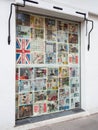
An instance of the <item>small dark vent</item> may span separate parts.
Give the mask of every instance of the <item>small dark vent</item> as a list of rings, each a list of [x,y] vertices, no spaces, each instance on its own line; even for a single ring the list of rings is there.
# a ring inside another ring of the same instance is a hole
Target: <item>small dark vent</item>
[[[55,6],[53,6],[53,8],[59,10],[63,10],[63,8]]]

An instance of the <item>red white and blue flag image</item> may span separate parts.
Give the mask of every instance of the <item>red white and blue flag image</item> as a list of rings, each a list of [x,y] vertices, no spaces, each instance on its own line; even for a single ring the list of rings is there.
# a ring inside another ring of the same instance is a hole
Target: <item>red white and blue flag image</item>
[[[19,64],[30,64],[30,39],[26,39],[18,38],[16,40],[16,63]]]

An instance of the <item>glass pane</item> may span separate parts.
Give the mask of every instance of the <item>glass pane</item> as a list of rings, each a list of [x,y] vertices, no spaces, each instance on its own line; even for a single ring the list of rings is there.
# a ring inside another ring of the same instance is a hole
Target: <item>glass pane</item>
[[[35,116],[63,111],[68,110],[80,108],[80,25],[79,23],[66,20],[62,20],[49,17],[42,16],[30,14],[26,14],[25,12],[20,12],[18,11],[16,19],[16,119],[21,119],[26,117]]]

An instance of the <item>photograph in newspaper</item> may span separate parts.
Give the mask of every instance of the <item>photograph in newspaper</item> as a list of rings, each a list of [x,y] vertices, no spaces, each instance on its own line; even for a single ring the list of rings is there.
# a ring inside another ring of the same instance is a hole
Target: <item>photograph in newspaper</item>
[[[81,93],[80,92],[80,90],[79,86],[74,88],[75,90],[74,89],[75,93]],[[81,94],[79,94],[79,95],[80,95]]]
[[[24,80],[33,78],[33,68],[29,68],[25,67],[27,68],[20,68],[20,80]]]
[[[56,62],[56,53],[52,53],[48,52],[50,53],[46,53],[46,65],[47,63],[50,64],[55,64]]]
[[[59,89],[59,99],[65,98],[69,97],[69,88],[61,88],[63,89]]]
[[[62,110],[60,111],[65,110],[69,110],[70,108],[70,101],[69,96],[68,98],[64,98],[59,100],[59,110]]]
[[[16,16],[16,23],[17,25],[30,26],[30,15],[22,13],[17,13]]]
[[[60,88],[59,91],[59,99],[62,99],[66,97],[65,90],[65,88]]]
[[[70,34],[69,32],[69,41],[67,42],[71,43],[78,44],[78,35],[76,34]]]
[[[75,94],[71,93],[71,109],[72,109],[80,107],[80,97],[79,93],[73,93]],[[76,95],[78,96],[73,96]]]
[[[70,69],[70,77],[78,77],[79,75],[79,68],[77,67],[70,67],[69,71]]]
[[[46,78],[46,72],[47,72],[46,68],[40,67],[35,67],[34,69],[34,73],[35,79],[41,79],[39,78],[43,79]]]
[[[43,28],[44,26],[44,18],[43,17],[35,16],[34,17],[34,27],[37,28]]]
[[[78,24],[73,23],[69,23],[69,32],[76,33],[78,33]]]
[[[59,67],[59,77],[62,78],[69,77],[69,67],[65,67],[61,66],[63,67]]]
[[[31,28],[27,26],[23,26],[19,25],[17,26],[16,27],[16,36],[22,38],[30,38],[31,36]]]
[[[53,101],[58,100],[58,90],[48,90],[47,93],[47,100],[49,101]]]
[[[65,102],[64,98],[60,99],[59,100],[59,110],[64,110]]]
[[[36,16],[30,15],[30,26],[33,28],[43,28],[44,26],[44,18],[40,17],[41,16]]]
[[[45,45],[46,51],[46,63],[50,64],[48,63],[54,63],[52,64],[56,63],[56,43],[48,42],[46,42],[46,47]]]
[[[58,30],[57,33],[57,41],[63,43],[68,43],[68,33],[61,31],[63,30]]]
[[[69,47],[68,49],[68,44],[67,43],[63,44],[64,43],[59,43],[58,46],[58,53],[66,53],[64,52],[68,53]]]
[[[80,97],[80,87],[75,87],[74,90],[76,94],[77,92]],[[76,95],[76,97],[77,97],[77,96]]]
[[[57,30],[62,30],[63,32],[67,32],[68,30],[68,24],[63,21],[57,21]]]
[[[70,87],[79,87],[79,78],[70,78]]]
[[[74,97],[79,97],[81,95],[77,92],[75,92],[74,95]]]
[[[59,88],[69,87],[69,77],[64,77],[66,78],[59,78]]]
[[[59,110],[68,110],[70,105],[69,94],[69,88],[65,88],[67,89],[64,88],[63,89],[59,89]]]
[[[75,108],[80,108],[81,106],[80,107],[80,102],[75,102]]]
[[[33,80],[32,83],[32,90],[35,91],[39,91],[46,90],[46,79],[36,79],[38,80]]]
[[[58,68],[56,68],[50,67],[52,68],[48,67],[47,70],[48,72],[48,76],[54,77],[58,77]]]
[[[61,64],[68,64],[68,53],[58,53],[58,63]]]
[[[71,96],[77,98],[79,98],[80,97],[79,88],[74,87],[72,88],[71,89]]]
[[[58,80],[59,82],[58,78],[52,77],[49,76],[47,80],[47,90],[57,90],[59,86],[59,83]]]
[[[47,105],[47,109],[48,113],[58,111],[58,101],[48,101]]]
[[[79,90],[80,92],[79,87],[71,87],[71,96],[76,97],[76,98],[80,96]]]
[[[32,97],[32,92],[26,92],[28,93],[23,93],[19,94],[19,106],[23,105],[27,105],[32,104],[33,96]]]
[[[43,114],[47,112],[47,106],[46,102],[43,102],[39,103],[35,103],[33,106],[33,111],[34,115],[36,115]]]
[[[69,64],[78,64],[79,60],[78,62],[79,59],[78,54],[69,54]]]
[[[44,53],[42,52],[32,52],[31,55],[31,63],[34,64],[43,64],[44,62]]]
[[[45,18],[45,25],[46,29],[55,30],[56,30],[56,23],[55,19],[47,18]]]
[[[19,86],[19,92],[29,92],[31,89],[31,81],[29,80],[21,80],[18,82]]]
[[[34,92],[34,99],[35,103],[39,102],[40,101],[45,101],[46,99],[46,91],[37,91],[39,92]]]
[[[47,41],[56,41],[56,30],[51,30],[47,29],[46,32],[46,36],[45,37]]]
[[[80,108],[80,97],[73,97],[72,95],[71,100],[71,109],[78,108]]]
[[[30,105],[23,105],[25,106],[20,106],[19,109],[19,118],[21,119],[22,118],[29,117],[29,116],[33,115],[33,108],[32,107],[34,106]]]
[[[70,42],[69,47],[69,53],[78,53],[79,49],[78,48],[78,44],[71,44]]]
[[[44,30],[42,29],[35,29],[35,38],[36,40],[41,39],[45,38],[44,37]]]
[[[75,108],[80,108],[80,97],[75,97],[74,100],[75,104]]]

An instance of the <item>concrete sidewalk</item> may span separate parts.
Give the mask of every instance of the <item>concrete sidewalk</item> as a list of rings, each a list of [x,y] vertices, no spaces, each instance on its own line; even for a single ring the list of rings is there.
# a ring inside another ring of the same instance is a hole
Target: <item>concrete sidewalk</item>
[[[29,130],[98,130],[98,114],[94,114],[94,115],[89,116],[81,118],[80,118],[73,120],[69,121],[65,121],[58,123],[53,124],[51,125],[47,125],[43,127],[31,129]]]

